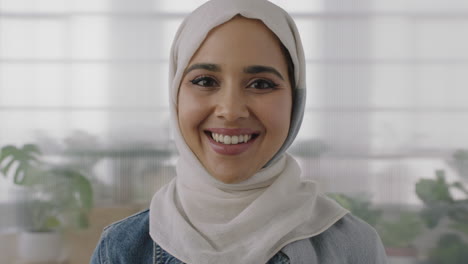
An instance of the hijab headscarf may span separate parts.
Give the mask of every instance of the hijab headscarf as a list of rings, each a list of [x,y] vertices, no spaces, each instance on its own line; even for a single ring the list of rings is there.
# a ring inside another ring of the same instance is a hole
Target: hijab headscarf
[[[286,151],[296,136],[303,118],[305,101],[305,60],[301,40],[293,20],[284,10],[265,0],[211,0],[199,7],[186,18],[177,31],[170,54],[170,91],[171,123],[174,129],[174,139],[180,155],[176,165],[177,176],[154,195],[150,207],[150,234],[153,240],[166,251],[183,262],[193,264],[208,264],[233,263],[254,264],[265,263],[283,247],[291,242],[317,235],[324,231],[345,215],[347,211],[334,202],[319,193],[315,182],[302,178],[299,165]],[[237,15],[261,20],[278,38],[288,51],[294,64],[294,77],[296,82],[290,128],[288,136],[278,153],[256,174],[240,183],[230,184],[223,183],[210,175],[187,145],[179,129],[177,113],[177,103],[178,91],[183,74],[191,58],[212,29],[230,20]]]

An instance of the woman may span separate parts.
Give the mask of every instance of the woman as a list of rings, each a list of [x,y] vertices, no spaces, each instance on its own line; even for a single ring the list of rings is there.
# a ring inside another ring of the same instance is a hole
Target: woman
[[[171,119],[180,156],[176,167],[177,177],[155,194],[148,210],[125,219],[106,228],[92,258],[92,263],[189,263],[193,264],[238,263],[247,264],[274,263],[385,263],[385,254],[378,235],[370,226],[350,215],[342,208],[318,192],[315,183],[300,177],[300,168],[293,158],[285,152],[296,136],[302,120],[305,98],[305,65],[302,44],[293,20],[284,10],[264,0],[212,0],[203,5],[188,16],[178,30],[172,48],[170,61],[171,95]]]

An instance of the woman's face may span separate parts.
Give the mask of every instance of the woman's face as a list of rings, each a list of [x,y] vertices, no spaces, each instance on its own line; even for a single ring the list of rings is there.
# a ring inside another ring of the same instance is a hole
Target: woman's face
[[[289,82],[286,59],[281,50],[279,40],[261,21],[237,17],[211,31],[189,63],[181,82],[178,97],[178,113],[180,129],[187,144],[210,174],[224,183],[237,183],[249,178],[261,169],[274,155],[282,145],[288,134],[292,104],[292,90]]]

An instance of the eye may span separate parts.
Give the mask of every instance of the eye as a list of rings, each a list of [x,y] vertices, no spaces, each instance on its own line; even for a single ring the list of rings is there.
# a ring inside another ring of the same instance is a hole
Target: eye
[[[262,79],[257,79],[249,84],[249,88],[260,89],[260,90],[267,89],[273,89],[277,87],[279,85],[271,81]]]
[[[216,81],[212,77],[204,76],[200,76],[202,77],[198,77],[190,81],[192,84],[204,87],[213,87],[218,85]]]

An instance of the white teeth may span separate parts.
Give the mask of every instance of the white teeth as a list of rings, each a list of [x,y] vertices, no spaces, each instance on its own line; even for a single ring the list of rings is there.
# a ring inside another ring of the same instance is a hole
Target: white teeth
[[[239,135],[234,136],[224,135],[216,133],[211,133],[212,138],[217,142],[229,145],[230,144],[234,144],[245,143],[249,141],[251,139],[252,135]]]

